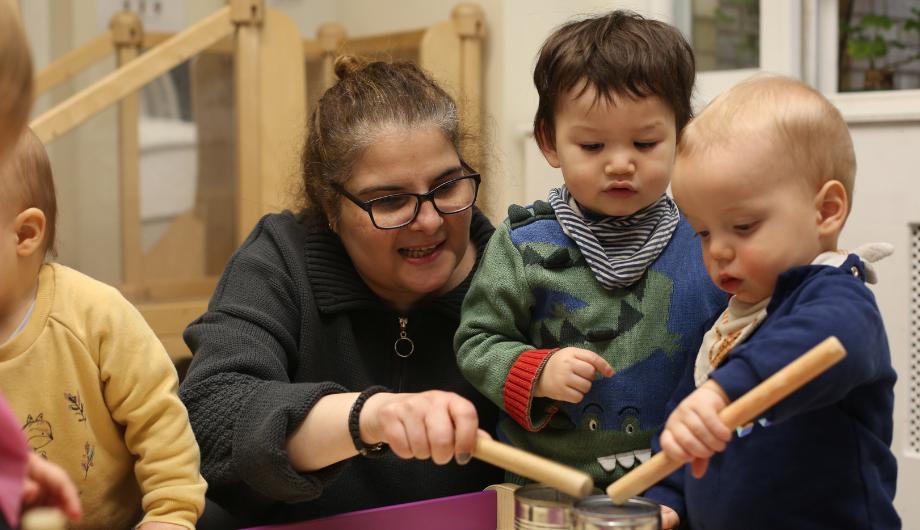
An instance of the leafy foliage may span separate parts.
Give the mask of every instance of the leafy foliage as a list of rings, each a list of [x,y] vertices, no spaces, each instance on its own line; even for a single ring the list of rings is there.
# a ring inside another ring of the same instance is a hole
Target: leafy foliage
[[[857,24],[844,26],[844,30],[848,35],[846,46],[848,55],[853,59],[860,60],[864,59],[868,60],[870,69],[883,69],[892,70],[901,65],[920,59],[920,49],[914,53],[896,60],[886,59],[892,49],[906,49],[907,45],[897,37],[913,33],[920,35],[920,8],[911,7],[912,16],[898,25],[890,16],[879,14],[869,14],[862,17]],[[892,29],[900,29],[892,36]]]

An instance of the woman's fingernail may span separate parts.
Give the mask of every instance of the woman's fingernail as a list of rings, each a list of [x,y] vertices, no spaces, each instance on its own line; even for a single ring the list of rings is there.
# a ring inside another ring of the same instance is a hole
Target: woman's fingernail
[[[469,453],[461,453],[456,456],[456,462],[460,465],[466,465],[471,459],[471,454]]]

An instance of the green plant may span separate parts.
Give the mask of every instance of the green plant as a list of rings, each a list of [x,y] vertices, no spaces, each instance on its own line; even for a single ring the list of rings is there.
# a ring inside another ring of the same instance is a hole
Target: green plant
[[[874,14],[864,15],[857,24],[847,24],[843,29],[847,35],[846,51],[850,58],[857,60],[867,59],[870,69],[887,70],[891,71],[904,64],[920,59],[920,48],[911,54],[896,60],[886,59],[893,48],[906,49],[907,45],[901,39],[891,36],[891,30],[897,26],[892,18],[886,15]],[[912,6],[911,10],[912,16],[899,24],[900,32],[895,31],[898,37],[904,38],[905,34],[915,33],[920,35],[920,9]]]
[[[732,45],[736,54],[734,67],[743,67],[756,66],[758,61],[760,38],[758,29],[760,4],[759,0],[720,0],[713,13],[717,26],[722,29],[729,28],[736,30],[732,38]]]

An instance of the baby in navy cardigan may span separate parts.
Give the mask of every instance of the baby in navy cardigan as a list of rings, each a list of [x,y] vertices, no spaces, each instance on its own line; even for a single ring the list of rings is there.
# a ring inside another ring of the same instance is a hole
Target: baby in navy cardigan
[[[705,336],[694,364],[689,366],[669,406],[669,416],[656,448],[689,465],[646,493],[650,497],[675,510],[681,522],[692,528],[900,529],[894,504],[897,464],[891,452],[894,374],[882,317],[866,283],[876,281],[872,262],[891,253],[889,244],[866,245],[850,253],[838,250],[838,238],[850,209],[855,172],[855,155],[847,126],[837,109],[818,92],[799,81],[779,76],[757,76],[738,85],[716,99],[682,132],[672,186],[675,199],[700,239],[710,279],[733,298]],[[763,418],[739,430],[737,440],[717,415],[722,408],[832,334],[838,338],[849,353],[844,360],[766,412]],[[677,526],[674,514],[667,513],[665,528]]]

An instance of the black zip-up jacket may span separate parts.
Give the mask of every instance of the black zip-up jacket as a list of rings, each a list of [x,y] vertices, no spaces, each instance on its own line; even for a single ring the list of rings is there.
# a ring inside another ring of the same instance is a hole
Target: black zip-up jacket
[[[298,521],[343,512],[471,492],[502,481],[502,471],[474,460],[465,466],[400,459],[390,452],[376,459],[357,456],[314,473],[299,473],[290,466],[284,446],[285,440],[321,397],[328,394],[361,390],[379,384],[404,393],[434,389],[456,392],[475,403],[482,429],[493,431],[498,409],[472,387],[459,372],[452,344],[459,321],[461,305],[473,274],[448,294],[419,303],[406,315],[400,315],[362,282],[337,236],[326,228],[308,229],[302,218],[289,212],[264,216],[227,265],[205,314],[188,326],[183,337],[195,356],[180,390],[202,453],[202,472],[209,484],[208,497],[250,524]],[[474,210],[470,234],[480,257],[494,228],[483,214]],[[404,359],[394,354],[394,343],[399,336],[401,316],[409,318],[405,330],[416,346],[413,355]]]

